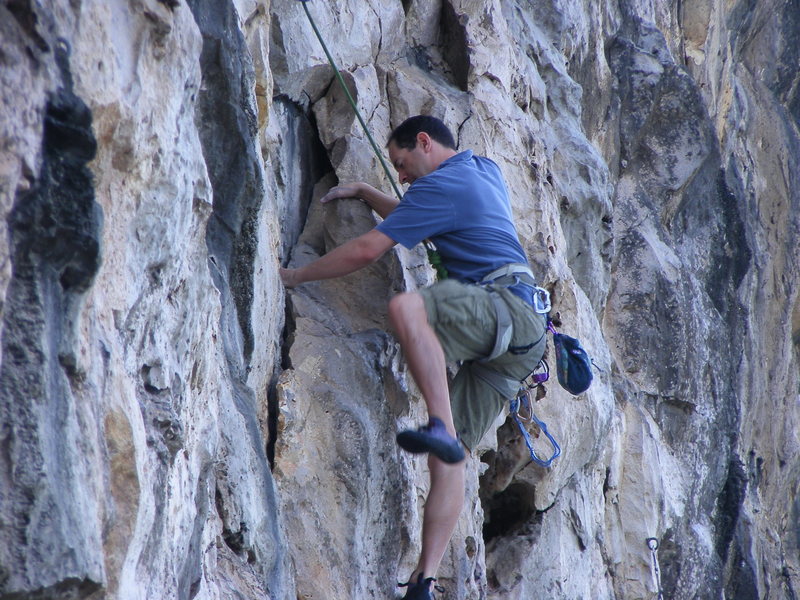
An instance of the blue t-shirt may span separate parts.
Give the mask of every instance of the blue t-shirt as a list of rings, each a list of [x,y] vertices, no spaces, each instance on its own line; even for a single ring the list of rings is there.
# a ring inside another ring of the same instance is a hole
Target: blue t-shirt
[[[519,241],[513,221],[510,202],[502,174],[498,166],[488,158],[473,155],[472,150],[466,150],[442,162],[437,169],[413,182],[398,205],[376,229],[409,249],[428,237],[436,246],[450,277],[468,283],[475,283],[495,269],[509,263],[529,263]]]

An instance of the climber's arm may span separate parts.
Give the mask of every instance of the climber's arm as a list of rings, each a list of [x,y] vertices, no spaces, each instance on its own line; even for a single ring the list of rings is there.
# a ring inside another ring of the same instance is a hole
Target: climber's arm
[[[319,200],[324,203],[337,199],[350,198],[358,198],[362,199],[383,218],[387,217],[400,202],[397,198],[384,193],[364,182],[355,182],[337,186],[333,188],[324,196]]]
[[[290,288],[306,282],[338,277],[346,275],[373,263],[394,246],[396,242],[375,228],[367,233],[347,242],[307,265],[296,269],[278,269],[285,287]]]

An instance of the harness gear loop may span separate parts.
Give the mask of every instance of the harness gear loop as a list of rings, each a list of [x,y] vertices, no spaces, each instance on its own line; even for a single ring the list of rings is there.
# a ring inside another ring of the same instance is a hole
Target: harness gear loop
[[[495,284],[505,287],[511,287],[518,284],[523,284],[533,288],[533,305],[534,311],[540,314],[546,314],[550,312],[551,308],[550,295],[547,290],[538,286],[534,275],[528,265],[520,263],[509,263],[491,272],[481,280],[480,285],[491,285]]]
[[[530,399],[530,392],[541,383],[547,380],[549,376],[549,367],[545,360],[540,360],[537,370],[542,367],[545,371],[541,373],[532,373],[529,377],[533,383],[521,386],[516,397],[511,399],[509,414],[514,420],[526,444],[532,461],[545,468],[550,467],[554,460],[560,456],[561,452],[560,446],[548,429],[546,423],[535,416]],[[509,381],[519,386],[519,381],[513,378],[505,376],[495,371],[478,361],[474,361],[469,364],[473,374],[487,383],[501,394],[505,394],[506,385]],[[543,459],[538,456],[535,450],[529,433],[523,422],[526,421],[536,424],[551,444],[553,451],[549,458]],[[519,413],[521,407],[528,413],[525,417]]]

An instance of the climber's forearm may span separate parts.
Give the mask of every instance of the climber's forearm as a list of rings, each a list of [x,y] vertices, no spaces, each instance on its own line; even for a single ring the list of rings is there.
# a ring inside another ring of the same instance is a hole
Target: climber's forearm
[[[306,282],[339,277],[352,273],[374,262],[395,245],[394,241],[384,234],[375,229],[344,244],[305,266],[294,269],[280,269],[280,275],[286,287],[294,287]]]
[[[360,183],[360,197],[374,210],[384,219],[396,208],[399,203],[399,199],[394,196],[385,193],[365,183]]]
[[[320,200],[323,204],[335,200],[347,198],[357,198],[361,199],[365,202],[383,218],[387,217],[399,203],[399,199],[384,193],[364,182],[352,182],[338,185],[330,189]]]

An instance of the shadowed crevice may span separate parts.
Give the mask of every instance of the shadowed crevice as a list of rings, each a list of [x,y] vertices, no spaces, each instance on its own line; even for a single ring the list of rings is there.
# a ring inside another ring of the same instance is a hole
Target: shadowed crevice
[[[450,69],[453,80],[462,91],[468,91],[470,67],[469,44],[466,27],[467,16],[463,14],[458,14],[449,0],[443,0],[440,21],[440,43],[443,57]]]

